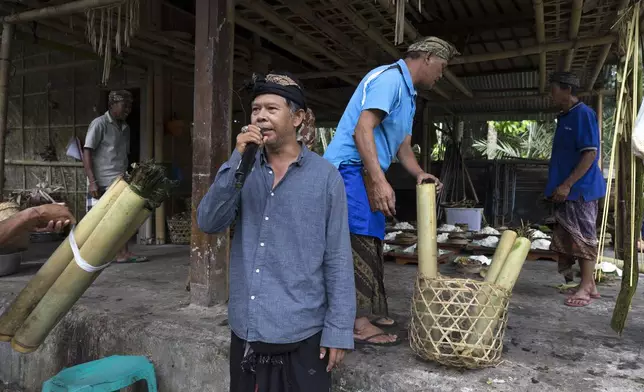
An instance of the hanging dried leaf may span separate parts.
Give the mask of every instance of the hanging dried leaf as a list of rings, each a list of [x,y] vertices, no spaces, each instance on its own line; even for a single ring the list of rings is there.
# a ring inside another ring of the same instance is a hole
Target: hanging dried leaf
[[[122,2],[104,7],[91,9],[86,12],[86,36],[93,49],[98,55],[104,59],[102,79],[102,84],[107,84],[111,73],[112,55],[113,47],[117,54],[121,54],[124,45],[129,48],[131,38],[139,28],[139,16],[140,0],[123,0]],[[100,9],[100,26],[97,26],[96,15]],[[116,21],[112,20],[116,16]]]

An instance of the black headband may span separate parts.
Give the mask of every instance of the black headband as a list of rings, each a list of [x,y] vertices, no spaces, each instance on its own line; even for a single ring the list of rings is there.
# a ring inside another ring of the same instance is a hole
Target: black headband
[[[562,72],[555,72],[551,74],[549,79],[550,83],[560,83],[564,84],[578,88],[580,87],[580,82],[578,77],[574,73],[570,72],[566,72],[560,71]]]
[[[273,94],[281,96],[297,105],[300,109],[307,110],[306,100],[303,92],[301,88],[293,78],[286,74],[270,74],[265,76],[260,74],[253,74],[253,81],[250,85],[251,89],[251,99],[255,99],[257,96],[267,94]]]

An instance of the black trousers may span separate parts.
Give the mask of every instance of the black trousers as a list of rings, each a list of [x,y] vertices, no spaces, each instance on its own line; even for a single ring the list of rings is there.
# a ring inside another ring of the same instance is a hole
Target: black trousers
[[[294,350],[278,354],[266,354],[259,352],[254,352],[255,358],[244,357],[246,342],[231,332],[230,361],[230,392],[331,392],[331,374],[326,371],[328,360],[328,354],[323,360],[319,359],[321,332],[295,345],[287,345]],[[271,345],[261,344],[265,347],[269,345],[274,352],[279,352],[282,345]],[[252,372],[247,365],[250,361],[252,365]]]

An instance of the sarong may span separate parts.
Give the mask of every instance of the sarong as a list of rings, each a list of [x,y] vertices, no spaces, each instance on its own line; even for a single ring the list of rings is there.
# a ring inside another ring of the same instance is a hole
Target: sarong
[[[371,316],[388,317],[388,309],[384,281],[384,265],[383,244],[381,240],[374,237],[351,234],[351,242],[353,258],[357,300],[357,317],[367,317]]]
[[[98,198],[94,198],[89,192],[87,193],[86,204],[86,212],[89,212],[93,206],[94,207],[97,204],[100,198],[106,192],[107,188],[103,187],[99,187],[98,192],[99,192],[99,196]]]
[[[328,355],[323,359],[319,359],[320,351],[321,332],[303,341],[291,344],[248,343],[231,332],[230,361],[230,392],[329,392],[331,388],[331,374],[325,371],[328,364]]]
[[[555,205],[555,218],[556,222],[551,243],[550,249],[561,254],[558,269],[561,274],[563,274],[567,281],[572,281],[572,267],[577,259],[596,261],[598,250],[598,242],[596,228],[596,223],[598,211],[598,201],[594,201],[568,201]]]

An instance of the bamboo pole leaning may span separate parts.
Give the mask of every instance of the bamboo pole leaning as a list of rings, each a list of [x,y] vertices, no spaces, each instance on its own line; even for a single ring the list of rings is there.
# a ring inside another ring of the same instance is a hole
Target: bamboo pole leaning
[[[18,329],[65,269],[73,258],[72,250],[69,241],[65,239],[47,261],[14,300],[6,311],[0,317],[0,341],[10,341]],[[110,186],[104,195],[99,201],[83,218],[77,225],[74,232],[78,247],[82,247],[117,199],[128,184],[120,177]]]
[[[638,0],[628,11],[619,28],[619,47],[627,53],[618,66],[618,79],[622,84],[617,100],[617,112],[624,114],[616,117],[615,132],[621,134],[616,150],[618,169],[617,174],[618,184],[616,196],[620,209],[616,211],[616,236],[615,240],[617,257],[624,260],[624,264],[621,287],[612,316],[611,327],[620,335],[624,330],[638,282],[637,250],[638,228],[643,216],[644,203],[641,196],[644,191],[644,166],[642,160],[635,158],[632,151],[632,134],[639,105],[642,101],[642,57],[640,51],[641,40],[640,31],[640,3]]]
[[[168,195],[174,184],[165,177],[163,166],[152,164],[143,164],[134,169],[131,179],[116,198],[81,246],[78,242],[80,233],[76,227],[66,242],[71,245],[73,255],[62,272],[15,333],[11,341],[12,348],[16,351],[23,353],[33,352],[42,344],[50,332],[65,315],[110,262],[143,222],[149,217],[151,213]]]

